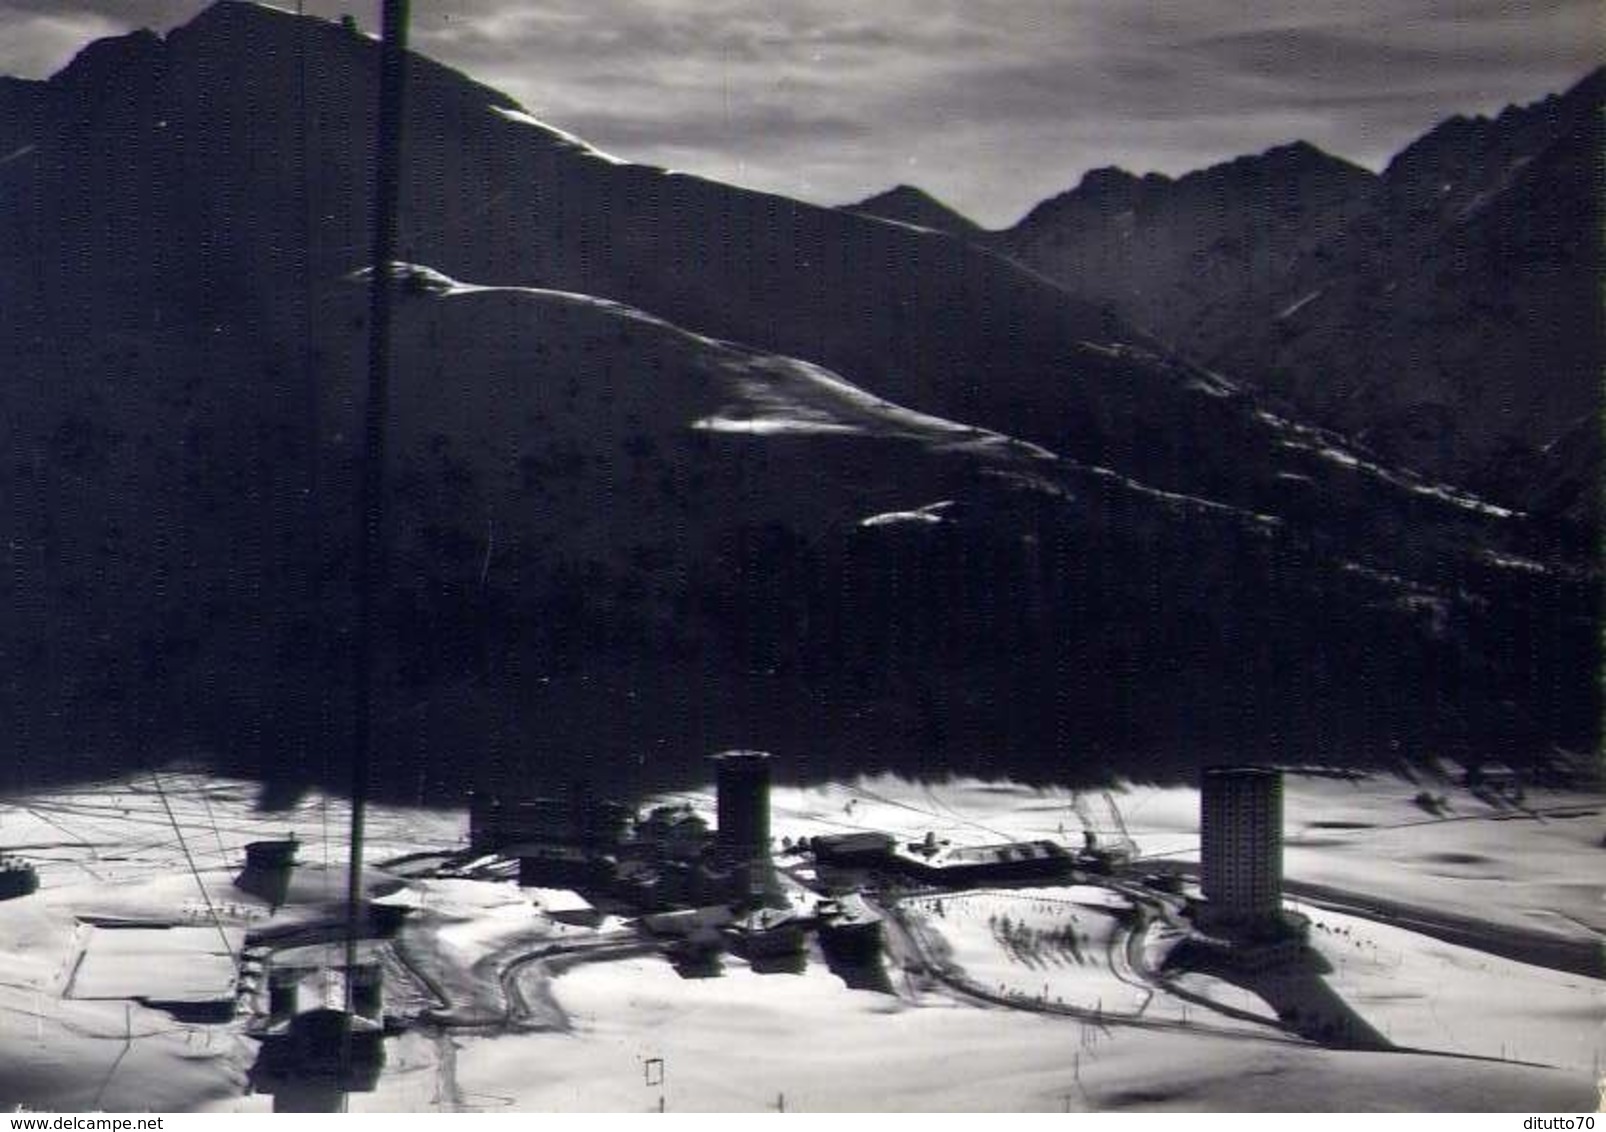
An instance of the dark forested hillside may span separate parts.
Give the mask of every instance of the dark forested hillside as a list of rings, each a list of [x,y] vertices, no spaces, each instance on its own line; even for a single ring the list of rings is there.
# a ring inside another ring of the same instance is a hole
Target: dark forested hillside
[[[506,97],[421,58],[410,65],[400,228],[379,719],[388,789],[404,794],[508,774],[667,782],[722,745],[768,746],[799,777],[887,767],[932,774],[962,769],[1048,780],[1178,772],[1223,755],[1361,763],[1434,754],[1530,761],[1595,741],[1595,582],[1556,529],[1393,466],[1167,349],[1168,327],[1135,328],[1118,313],[954,236],[616,162],[531,119]],[[95,44],[49,82],[6,84],[0,222],[0,346],[10,361],[3,397],[0,707],[12,723],[11,777],[30,780],[188,755],[288,778],[338,775],[349,730],[349,636],[377,46],[337,25],[225,2],[163,38],[147,33]],[[1299,150],[1262,176],[1267,196],[1287,165],[1340,203],[1365,174]],[[1322,252],[1304,229],[1273,241],[1278,261]]]

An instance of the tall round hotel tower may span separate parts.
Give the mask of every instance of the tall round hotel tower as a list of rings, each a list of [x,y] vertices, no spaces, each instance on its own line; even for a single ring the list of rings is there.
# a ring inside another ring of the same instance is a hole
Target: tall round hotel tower
[[[1213,923],[1251,927],[1276,925],[1281,913],[1282,847],[1282,776],[1280,770],[1258,767],[1215,767],[1204,770],[1202,788],[1202,840],[1203,891],[1208,903],[1208,917]]]
[[[768,859],[770,850],[769,807],[770,770],[769,755],[760,751],[732,750],[712,756],[716,769],[717,809],[716,841],[719,854],[728,864],[741,864]]]

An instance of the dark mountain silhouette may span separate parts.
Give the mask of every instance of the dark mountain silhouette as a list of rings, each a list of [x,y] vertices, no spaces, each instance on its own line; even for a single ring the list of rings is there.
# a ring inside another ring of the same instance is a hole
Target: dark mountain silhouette
[[[389,480],[391,550],[383,599],[379,723],[387,789],[407,797],[508,774],[660,784],[699,774],[707,751],[736,744],[773,747],[790,773],[807,778],[887,767],[1060,779],[1177,772],[1221,756],[1357,762],[1443,753],[1524,761],[1593,742],[1594,581],[1545,527],[1381,463],[1336,435],[1309,428],[1039,276],[948,236],[615,161],[529,118],[506,97],[421,58],[409,72]],[[339,778],[346,740],[355,484],[367,312],[363,286],[378,49],[365,36],[268,8],[225,2],[162,39],[145,33],[93,45],[48,83],[5,85],[12,155],[0,165],[0,343],[6,354],[0,685],[18,780],[138,765],[183,752],[266,775]]]
[[[858,215],[874,217],[898,222],[966,238],[978,235],[983,231],[976,223],[920,189],[906,184],[899,185],[854,204],[843,206],[844,210]]]
[[[1451,118],[1401,152],[1378,177],[1298,144],[1173,180],[1109,170],[1090,174],[1076,190],[1040,205],[997,245],[1082,296],[1105,302],[1185,355],[1285,397],[1303,412],[1370,445],[1391,461],[1470,486],[1513,506],[1540,511],[1587,532],[1597,527],[1598,438],[1586,454],[1562,439],[1599,415],[1603,344],[1599,310],[1601,113],[1606,72],[1597,71],[1566,93],[1489,118]]]
[[[1337,232],[1376,178],[1371,174],[1300,142],[1174,179],[1153,173],[1140,178],[1115,168],[1093,170],[1075,190],[1040,204],[998,242],[1012,255],[1106,303],[1174,348],[1185,347],[1199,331],[1198,319],[1225,296],[1262,317],[1269,317],[1285,272],[1300,256]]]

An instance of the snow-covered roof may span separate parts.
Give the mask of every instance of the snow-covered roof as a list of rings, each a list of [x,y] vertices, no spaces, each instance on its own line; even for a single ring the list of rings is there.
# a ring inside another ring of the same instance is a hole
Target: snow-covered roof
[[[231,998],[235,993],[238,970],[236,960],[244,940],[243,929],[210,926],[120,927],[82,925],[82,956],[65,997],[76,999],[141,999],[154,1002],[205,1003]]]

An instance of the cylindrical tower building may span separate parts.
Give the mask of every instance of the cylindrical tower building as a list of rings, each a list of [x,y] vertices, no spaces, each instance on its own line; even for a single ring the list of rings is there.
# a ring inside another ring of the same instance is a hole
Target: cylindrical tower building
[[[760,751],[732,750],[712,756],[716,768],[717,808],[716,839],[720,857],[730,865],[768,858],[770,842],[769,819],[769,797],[770,777],[769,754]]]
[[[1277,923],[1281,912],[1282,851],[1282,778],[1280,770],[1260,767],[1212,767],[1203,773],[1201,828],[1202,888],[1208,903],[1207,913],[1211,922],[1249,926]]]

